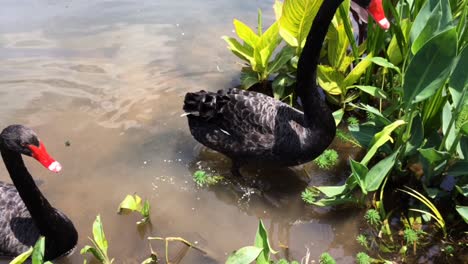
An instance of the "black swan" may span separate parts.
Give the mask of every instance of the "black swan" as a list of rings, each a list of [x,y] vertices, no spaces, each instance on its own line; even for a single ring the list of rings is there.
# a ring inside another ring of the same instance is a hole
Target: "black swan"
[[[59,172],[62,166],[48,154],[45,147],[32,129],[19,125],[12,125],[5,128],[0,135],[0,150],[3,160],[12,180],[14,185],[0,182],[0,256],[15,256],[25,251],[36,242],[41,235],[45,237],[45,260],[51,260],[71,252],[74,248],[78,239],[78,234],[72,222],[63,213],[52,207],[40,191],[25,166],[21,154],[33,157],[52,172]]]
[[[233,88],[216,92],[210,92],[202,91],[186,94],[183,109],[187,116],[191,133],[196,140],[208,147],[224,154],[233,160],[232,173],[240,177],[239,167],[248,164],[256,164],[274,166],[295,166],[313,160],[327,148],[334,138],[336,130],[335,122],[331,111],[320,97],[319,93],[316,87],[316,71],[322,45],[329,26],[337,9],[344,0],[324,0],[313,23],[298,63],[296,93],[301,100],[304,112],[299,111],[288,105],[263,94]],[[383,12],[382,0],[353,0],[359,5],[368,10],[382,28],[387,29],[390,25]]]

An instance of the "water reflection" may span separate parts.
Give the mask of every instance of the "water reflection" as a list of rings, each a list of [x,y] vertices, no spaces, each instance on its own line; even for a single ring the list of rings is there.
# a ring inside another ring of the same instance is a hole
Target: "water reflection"
[[[225,184],[209,188],[198,188],[192,180],[192,173],[201,167],[229,177],[230,162],[221,155],[202,150],[189,134],[185,118],[180,118],[183,94],[188,90],[229,88],[237,83],[240,67],[220,39],[220,35],[233,35],[231,19],[235,17],[251,25],[255,25],[257,7],[264,9],[265,25],[274,19],[269,1],[231,1],[225,0],[183,1],[96,1],[4,0],[0,9],[0,124],[22,123],[35,129],[47,145],[49,152],[65,166],[61,175],[52,175],[31,159],[26,159],[27,165],[50,202],[72,218],[80,234],[78,249],[75,254],[56,263],[83,263],[79,250],[89,242],[92,224],[97,214],[101,215],[109,244],[109,255],[119,263],[139,263],[149,255],[147,236],[181,236],[207,251],[207,255],[190,249],[180,263],[222,263],[232,250],[252,244],[259,218],[264,220],[275,248],[284,248],[281,255],[300,259],[309,247],[314,260],[324,251],[330,251],[344,263],[348,262],[355,249],[349,238],[357,233],[355,213],[334,212],[304,205],[299,196],[306,185],[337,184],[347,175],[342,166],[332,171],[319,171],[311,163],[302,168],[267,170],[246,169],[247,175],[258,175],[266,187],[263,194],[246,195],[232,185]],[[117,205],[127,195],[135,192],[152,203],[152,226],[140,229],[134,223],[139,220],[137,215],[121,216],[116,214]],[[175,259],[185,247],[175,243],[170,249]],[[0,181],[10,181],[4,166],[0,166]],[[151,242],[153,248],[160,253],[164,252],[163,242]],[[350,147],[340,145],[340,153],[346,154]]]

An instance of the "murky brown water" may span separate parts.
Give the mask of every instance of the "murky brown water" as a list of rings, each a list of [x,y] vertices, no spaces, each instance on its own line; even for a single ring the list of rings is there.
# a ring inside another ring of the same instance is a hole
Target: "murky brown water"
[[[269,1],[231,0],[132,1],[2,0],[0,11],[0,125],[21,123],[34,128],[46,144],[50,153],[62,163],[64,171],[57,176],[47,172],[34,161],[27,160],[28,167],[35,177],[43,182],[40,187],[51,202],[73,220],[80,233],[78,249],[72,256],[57,263],[83,263],[79,251],[88,241],[96,214],[101,214],[110,247],[109,255],[115,258],[117,263],[139,263],[148,256],[147,236],[181,236],[207,251],[206,255],[190,249],[180,263],[223,263],[231,251],[253,243],[259,217],[263,219],[270,232],[272,242],[277,249],[288,245],[289,250],[282,249],[280,256],[300,259],[309,248],[313,260],[326,250],[336,257],[340,263],[351,263],[356,250],[357,214],[350,211],[331,212],[323,209],[304,206],[299,194],[307,185],[302,169],[267,171],[259,173],[270,180],[271,187],[265,196],[246,196],[227,184],[201,189],[195,186],[191,174],[198,169],[213,170],[222,175],[229,175],[229,162],[219,155],[202,150],[189,134],[185,118],[180,118],[183,94],[189,90],[227,88],[237,83],[239,67],[237,60],[226,48],[220,36],[233,34],[231,20],[236,17],[254,26],[257,6],[263,8],[266,24],[274,18]],[[135,193],[150,200],[152,207],[152,226],[141,229],[136,228],[137,215],[120,216],[115,213],[118,205],[125,195]],[[312,177],[310,184],[334,184],[343,179],[344,170],[321,171],[310,164],[305,168]],[[0,180],[9,181],[5,168],[0,166]],[[162,254],[162,243],[155,242],[152,246]],[[342,146],[340,152],[347,153],[350,148]],[[174,244],[173,251],[182,248]]]

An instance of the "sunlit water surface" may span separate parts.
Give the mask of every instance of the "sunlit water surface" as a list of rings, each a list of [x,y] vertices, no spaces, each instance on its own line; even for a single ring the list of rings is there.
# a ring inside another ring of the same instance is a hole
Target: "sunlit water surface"
[[[77,227],[80,237],[76,253],[56,263],[83,263],[79,251],[89,240],[93,220],[100,213],[109,243],[109,255],[119,263],[139,263],[149,255],[147,236],[181,236],[204,250],[206,254],[191,249],[184,255],[184,247],[176,243],[171,246],[171,258],[182,263],[223,263],[230,251],[253,244],[259,218],[263,220],[269,231],[273,247],[281,251],[277,256],[300,260],[309,249],[311,258],[317,261],[322,252],[328,251],[341,263],[351,263],[357,250],[355,240],[358,229],[358,212],[325,210],[304,205],[299,194],[308,185],[335,184],[343,180],[346,173],[344,160],[339,168],[323,172],[310,163],[304,167],[311,177],[308,181],[303,168],[299,168],[258,172],[269,186],[264,195],[247,195],[230,184],[223,184],[210,188],[197,188],[191,176],[198,168],[229,177],[229,161],[218,154],[204,150],[190,135],[185,118],[180,117],[184,92],[202,89],[213,90],[237,85],[240,66],[238,60],[226,48],[221,35],[233,35],[232,19],[236,18],[255,26],[257,7],[264,9],[265,25],[274,19],[270,1],[232,0],[129,1],[2,0],[0,10],[0,123],[2,127],[14,123],[24,124],[35,129],[47,146],[50,153],[63,164],[63,173],[55,175],[45,170],[32,159],[25,160],[31,172],[40,183],[40,187],[51,203],[69,216]],[[139,229],[134,223],[139,220],[138,215],[122,216],[116,214],[118,204],[126,195],[136,193],[150,200],[152,225]],[[344,157],[353,150],[347,145],[335,145]],[[152,242],[153,248],[163,257],[163,242]],[[0,166],[0,180],[9,181],[5,168]],[[250,170],[245,174],[256,174]]]

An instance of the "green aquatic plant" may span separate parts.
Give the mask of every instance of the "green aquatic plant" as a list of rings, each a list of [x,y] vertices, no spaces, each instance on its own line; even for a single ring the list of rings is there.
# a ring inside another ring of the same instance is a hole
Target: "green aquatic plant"
[[[350,116],[349,118],[348,116],[347,123],[350,125],[359,125],[359,121],[356,117],[352,116]]]
[[[364,217],[368,224],[372,226],[373,227],[378,228],[382,222],[381,219],[380,215],[378,211],[374,209],[369,209],[366,213]]]
[[[92,234],[93,232],[93,238],[89,238],[93,245],[93,246],[86,245],[81,249],[80,254],[85,255],[90,253],[99,263],[104,264],[112,264],[115,259],[110,259],[107,252],[108,248],[108,242],[106,238],[100,216],[98,214],[93,224]],[[88,260],[84,259],[84,264],[86,264]]]
[[[301,197],[303,201],[309,204],[313,204],[314,203],[316,199],[317,193],[315,192],[310,188],[306,188],[301,194]]]
[[[356,259],[356,263],[361,264],[370,264],[372,262],[372,258],[367,254],[363,252],[359,252],[358,254],[357,252]]]
[[[34,246],[35,247],[31,247],[26,251],[14,258],[9,264],[21,264],[27,261],[28,258],[31,258],[31,263],[34,264],[52,264],[52,262],[48,261],[44,262],[45,242],[45,237],[41,236],[37,241]]]
[[[409,210],[431,216],[432,218],[436,220],[437,225],[442,231],[445,238],[447,235],[446,226],[445,221],[442,215],[434,204],[426,197],[420,193],[413,189],[406,186],[406,190],[400,189],[399,190],[415,198],[429,208],[431,212],[425,211],[426,210],[415,209],[413,208]]]
[[[332,149],[327,149],[319,156],[314,160],[314,162],[319,168],[324,169],[329,169],[336,165],[338,163],[339,157],[339,156],[336,150]]]
[[[441,249],[441,250],[446,256],[453,257],[455,252],[455,248],[451,245],[448,245]]]
[[[199,248],[185,239],[181,237],[148,237],[147,239],[151,241],[153,240],[164,241],[165,243],[165,257],[166,263],[172,263],[169,258],[169,248],[170,242],[180,242],[184,244],[189,248],[193,248],[203,253],[203,255],[207,253],[203,250]],[[150,244],[151,254],[150,258],[144,260],[148,263],[158,263],[158,257],[156,253],[152,249]]]
[[[356,239],[356,240],[359,244],[367,249],[369,249],[367,237],[365,235],[361,234],[359,234]]]
[[[327,252],[325,252],[321,254],[319,261],[320,264],[336,264],[336,263],[335,259]]]
[[[234,19],[234,25],[236,33],[243,43],[234,38],[225,36],[222,37],[227,43],[230,50],[238,57],[249,64],[242,69],[241,80],[243,89],[248,89],[258,83],[265,85],[271,74],[276,73],[292,58],[293,54],[288,49],[284,49],[272,60],[270,60],[281,41],[279,34],[279,27],[278,22],[275,22],[263,33],[263,23],[261,9],[258,10],[257,33],[241,21]]]
[[[255,260],[257,264],[270,264],[270,254],[275,254],[278,252],[272,249],[268,238],[268,234],[261,220],[260,219],[255,239],[254,246],[247,246],[239,249],[231,253],[226,260],[226,264],[252,263]]]
[[[196,184],[200,187],[206,186],[210,186],[214,185],[218,183],[224,179],[224,177],[220,176],[212,176],[205,172],[206,171],[198,170],[193,175],[193,179]]]
[[[142,225],[140,224],[148,223],[150,220],[150,205],[148,200],[146,200],[143,204],[141,197],[135,194],[133,195],[127,195],[124,200],[120,203],[117,213],[120,214],[126,214],[132,212],[136,212],[140,213],[143,218],[139,221],[137,221],[137,225]]]

